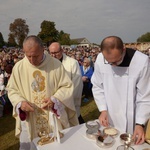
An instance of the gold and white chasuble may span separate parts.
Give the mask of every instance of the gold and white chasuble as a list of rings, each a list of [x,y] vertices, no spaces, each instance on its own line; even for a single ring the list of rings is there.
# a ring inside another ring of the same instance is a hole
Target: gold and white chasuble
[[[42,105],[42,101],[46,98],[50,98],[51,96],[57,99],[64,107],[63,113],[57,121],[59,130],[73,126],[77,125],[78,123],[77,115],[75,111],[75,108],[72,96],[73,96],[73,85],[70,79],[66,73],[63,66],[59,61],[54,58],[52,58],[49,54],[45,54],[46,56],[45,60],[38,66],[34,66],[30,63],[26,57],[21,60],[17,63],[15,65],[12,72],[11,76],[7,85],[8,96],[13,106],[13,115],[16,120],[16,134],[17,138],[20,134],[21,130],[21,121],[16,111],[16,107],[19,102],[24,101],[28,101],[34,109],[34,112],[27,113],[26,123],[29,135],[31,140],[36,137],[37,137],[39,132],[43,130],[49,133],[53,127],[50,125],[51,121],[49,115],[49,111],[41,109]]]

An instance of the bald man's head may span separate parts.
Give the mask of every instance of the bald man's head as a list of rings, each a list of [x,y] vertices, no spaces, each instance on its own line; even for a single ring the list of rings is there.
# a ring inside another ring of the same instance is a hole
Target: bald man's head
[[[51,45],[49,47],[49,51],[51,56],[56,58],[60,60],[61,59],[63,55],[63,51],[61,47],[60,43],[56,42],[55,42],[51,43]]]

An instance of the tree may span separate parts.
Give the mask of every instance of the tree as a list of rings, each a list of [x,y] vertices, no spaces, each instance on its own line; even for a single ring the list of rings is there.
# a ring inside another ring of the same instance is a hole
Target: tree
[[[150,42],[150,32],[146,32],[148,33],[142,35],[142,36],[137,39],[137,42]]]
[[[25,20],[20,18],[16,19],[15,19],[13,23],[11,23],[9,28],[10,32],[10,35],[13,36],[16,42],[19,46],[22,46],[23,41],[26,36],[28,35],[29,31],[29,26],[27,25]]]
[[[2,33],[0,31],[0,48],[2,48],[5,44]]]
[[[43,43],[54,42],[54,41],[58,41],[59,32],[58,31],[55,27],[55,23],[53,22],[44,20],[41,24],[41,30],[38,35],[38,37],[40,37],[42,39]]]
[[[17,46],[17,44],[13,35],[13,34],[10,33],[8,36],[8,46]]]
[[[70,45],[70,40],[71,42],[70,38],[70,34],[64,33],[65,32],[61,30],[59,33],[59,40],[58,40],[61,45]]]

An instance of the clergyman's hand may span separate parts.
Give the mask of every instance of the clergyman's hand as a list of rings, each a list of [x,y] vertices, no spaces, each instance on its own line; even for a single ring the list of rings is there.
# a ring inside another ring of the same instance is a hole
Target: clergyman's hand
[[[43,100],[42,103],[43,104],[42,109],[46,109],[46,110],[50,109],[54,107],[54,103],[52,102],[50,98],[47,98]]]
[[[145,139],[144,128],[142,126],[138,125],[136,125],[135,128],[133,135],[133,140],[134,138],[135,142],[136,145],[144,143]]]
[[[25,112],[33,112],[34,110],[34,109],[29,102],[25,101],[22,101],[20,109]]]
[[[105,127],[108,127],[109,125],[108,116],[108,112],[106,111],[102,111],[99,117],[100,124]]]

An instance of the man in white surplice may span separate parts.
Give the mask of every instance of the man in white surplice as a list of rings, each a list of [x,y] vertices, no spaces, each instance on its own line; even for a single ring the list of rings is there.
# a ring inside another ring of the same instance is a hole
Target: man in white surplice
[[[133,138],[137,137],[136,144],[140,144],[144,142],[144,131],[143,127],[150,116],[150,69],[149,59],[148,56],[138,51],[132,50],[134,49],[124,48],[122,40],[118,37],[114,36],[109,36],[104,39],[101,44],[101,49],[102,53],[99,54],[95,63],[95,70],[91,80],[93,85],[92,89],[94,98],[99,110],[101,113],[99,117],[100,124],[106,127],[110,125],[116,127],[122,132],[127,132],[133,134]]]
[[[61,61],[68,75],[73,83],[74,87],[73,95],[74,97],[74,102],[78,118],[80,124],[84,123],[84,121],[80,113],[81,100],[82,96],[83,83],[82,82],[82,77],[78,61],[68,56],[64,53],[62,48],[61,47],[60,43],[56,42],[54,42],[50,44],[49,49],[50,55]]]

